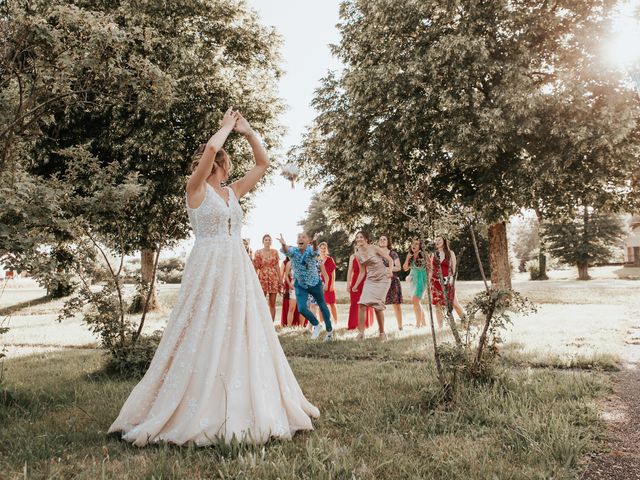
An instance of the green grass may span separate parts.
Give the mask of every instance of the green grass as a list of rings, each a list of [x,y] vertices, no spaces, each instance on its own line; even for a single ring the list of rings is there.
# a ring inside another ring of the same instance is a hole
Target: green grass
[[[609,391],[607,376],[600,373],[546,369],[501,369],[493,384],[460,385],[454,406],[441,407],[431,362],[418,351],[421,337],[383,343],[340,341],[330,345],[312,344],[293,334],[281,340],[306,396],[321,409],[322,415],[315,423],[316,431],[297,435],[292,442],[275,441],[260,447],[240,445],[199,448],[162,445],[139,449],[105,433],[136,381],[100,375],[103,359],[98,351],[77,351],[35,356],[6,361],[6,393],[0,400],[0,479],[26,478],[77,479],[115,478],[119,479],[224,478],[261,479],[390,479],[394,478],[473,479],[575,479],[580,457],[592,448],[599,428],[596,400]]]

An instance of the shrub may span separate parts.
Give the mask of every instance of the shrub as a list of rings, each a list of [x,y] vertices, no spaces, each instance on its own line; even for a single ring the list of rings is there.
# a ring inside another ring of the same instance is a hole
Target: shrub
[[[538,261],[534,260],[530,260],[532,261],[527,262],[526,267],[527,271],[529,272],[530,280],[542,280],[539,266]]]
[[[177,258],[170,258],[158,262],[157,275],[158,280],[164,283],[173,284],[177,284],[181,283],[184,266],[184,260]]]
[[[125,376],[140,377],[146,372],[157,348],[162,335],[162,331],[156,331],[150,336],[141,335],[135,343],[129,342],[123,346],[109,352],[109,357],[105,369],[107,373]]]

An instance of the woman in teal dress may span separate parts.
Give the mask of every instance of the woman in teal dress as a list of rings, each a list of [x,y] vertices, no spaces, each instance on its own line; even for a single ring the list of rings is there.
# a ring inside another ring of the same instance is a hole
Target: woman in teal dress
[[[410,276],[412,288],[412,302],[416,319],[416,327],[420,328],[426,325],[425,315],[420,302],[426,289],[427,279],[426,262],[426,258],[422,250],[421,240],[417,239],[412,239],[410,250],[405,260],[403,267],[405,271],[410,271]]]

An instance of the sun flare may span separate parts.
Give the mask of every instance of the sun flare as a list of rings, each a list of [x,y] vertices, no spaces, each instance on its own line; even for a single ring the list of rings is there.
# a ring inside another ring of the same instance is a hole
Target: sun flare
[[[632,0],[621,3],[617,8],[612,20],[612,34],[605,47],[605,54],[608,61],[620,68],[628,69],[635,67],[640,67],[640,0]]]

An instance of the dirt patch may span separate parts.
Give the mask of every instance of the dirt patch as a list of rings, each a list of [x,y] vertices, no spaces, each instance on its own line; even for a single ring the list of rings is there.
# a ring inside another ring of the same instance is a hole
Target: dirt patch
[[[632,342],[628,342],[625,349],[631,361],[625,365],[625,369],[615,375],[614,392],[605,402],[601,416],[607,427],[606,436],[603,441],[602,451],[592,456],[582,479],[587,480],[640,480],[640,361],[638,361],[638,346]],[[636,337],[640,332],[634,327],[628,333],[631,338]]]

